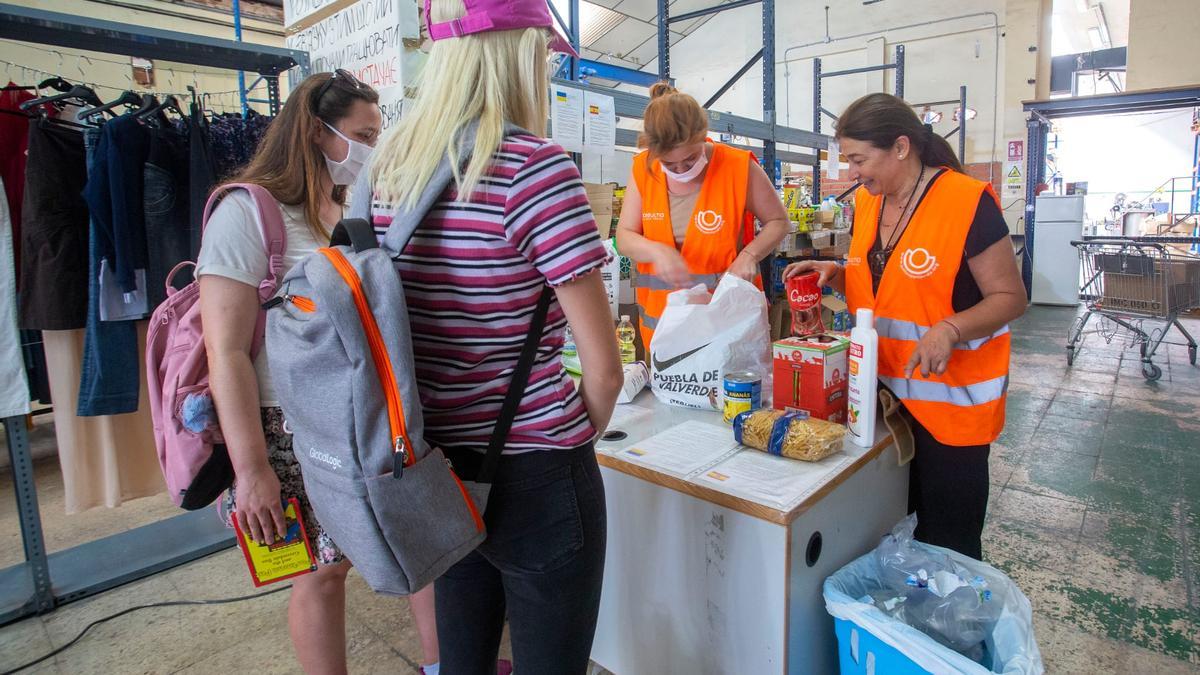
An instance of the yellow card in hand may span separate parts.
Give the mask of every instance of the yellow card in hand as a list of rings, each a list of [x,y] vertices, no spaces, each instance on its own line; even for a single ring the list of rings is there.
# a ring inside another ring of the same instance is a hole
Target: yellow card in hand
[[[287,579],[316,570],[316,561],[308,541],[297,499],[291,498],[284,502],[284,514],[287,531],[287,536],[268,545],[257,544],[251,537],[250,533],[242,531],[235,516],[233,520],[237,531],[238,543],[242,550],[254,583],[256,587]]]

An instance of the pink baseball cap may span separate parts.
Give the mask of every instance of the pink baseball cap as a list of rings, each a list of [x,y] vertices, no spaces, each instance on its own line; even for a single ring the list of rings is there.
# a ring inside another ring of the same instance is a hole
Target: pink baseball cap
[[[546,0],[462,0],[467,13],[463,17],[442,23],[433,23],[430,16],[430,0],[425,0],[424,4],[430,37],[434,41],[483,32],[509,30],[533,27],[541,27],[550,29],[552,37],[549,47],[554,51],[578,57],[578,53],[556,27]]]

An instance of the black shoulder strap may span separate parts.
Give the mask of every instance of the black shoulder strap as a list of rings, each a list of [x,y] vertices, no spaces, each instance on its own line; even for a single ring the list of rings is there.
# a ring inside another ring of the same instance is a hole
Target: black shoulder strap
[[[491,483],[498,468],[500,457],[526,389],[546,323],[551,300],[554,294],[550,286],[544,286],[532,319],[529,332],[526,338],[497,422],[490,439],[488,449],[476,479],[480,483]]]
[[[344,218],[336,225],[332,233],[330,241],[330,246],[352,246],[355,252],[361,253],[366,250],[378,247],[378,241],[375,235],[374,230],[368,221],[362,218]]]

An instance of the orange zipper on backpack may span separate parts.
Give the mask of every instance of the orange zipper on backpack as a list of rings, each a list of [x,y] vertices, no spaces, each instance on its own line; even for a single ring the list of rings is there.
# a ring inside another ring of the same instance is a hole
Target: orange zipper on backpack
[[[323,248],[318,250],[328,259],[349,288],[357,309],[387,403],[388,416],[395,452],[403,452],[403,466],[412,466],[415,462],[411,440],[408,435],[404,417],[401,397],[396,385],[395,374],[382,335],[362,287],[362,282],[356,271],[340,250],[333,248]],[[478,531],[484,531],[484,524],[476,506],[458,476],[448,467],[472,516]]]

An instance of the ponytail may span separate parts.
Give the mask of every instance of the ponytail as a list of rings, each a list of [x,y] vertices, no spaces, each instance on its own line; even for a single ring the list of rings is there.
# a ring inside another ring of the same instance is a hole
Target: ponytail
[[[945,138],[933,131],[931,125],[923,125],[924,129],[922,141],[918,146],[921,159],[926,166],[945,166],[962,173],[964,169],[953,148]]]
[[[708,130],[708,117],[706,112],[692,96],[681,92],[667,82],[657,82],[649,88],[650,101],[645,110],[643,120],[643,132],[639,138],[639,147],[648,149],[652,158],[685,145],[702,142],[706,137]]]
[[[906,136],[923,163],[929,166],[945,166],[961,173],[965,170],[948,141],[932,131],[932,126],[923,124],[913,109],[903,99],[884,93],[875,93],[863,97],[853,102],[839,118],[836,124],[836,137],[868,142],[875,147],[883,149],[892,148],[899,137]]]

